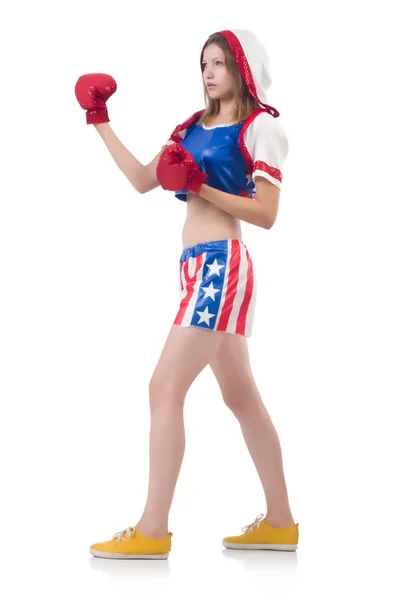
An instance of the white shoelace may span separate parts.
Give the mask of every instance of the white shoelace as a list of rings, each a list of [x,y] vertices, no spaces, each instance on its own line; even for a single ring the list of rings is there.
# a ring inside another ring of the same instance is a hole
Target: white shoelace
[[[242,531],[245,532],[249,530],[249,531],[253,532],[255,525],[258,529],[260,526],[260,522],[264,516],[264,514],[260,513],[256,518],[254,522],[244,527],[243,527]]]
[[[127,527],[127,528],[121,531],[116,533],[113,535],[113,539],[121,539],[123,542],[124,540],[124,535],[127,534],[128,534],[131,538],[135,531],[134,527]]]

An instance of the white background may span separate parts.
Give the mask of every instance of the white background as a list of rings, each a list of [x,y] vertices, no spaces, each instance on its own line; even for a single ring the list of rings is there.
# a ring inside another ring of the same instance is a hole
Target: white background
[[[391,17],[392,2],[211,2],[169,1],[157,4],[99,0],[62,3],[37,1],[9,4],[2,14],[1,172],[0,257],[1,442],[0,585],[3,597],[79,598],[238,598],[255,592],[255,598],[347,598],[378,593],[391,598],[396,532],[395,458],[396,348],[396,118],[394,22]],[[186,205],[160,188],[140,196],[120,171],[74,96],[74,85],[81,74],[93,72],[110,73],[119,87],[108,103],[111,126],[130,151],[146,165],[184,117],[204,107],[199,61],[200,51],[209,34],[227,28],[250,28],[263,40],[270,57],[273,83],[268,93],[269,103],[278,109],[290,143],[277,222],[269,232],[243,222],[243,237],[256,266],[259,282],[254,331],[248,345],[256,381],[279,434],[293,516],[301,528],[297,553],[227,551],[220,542],[225,535],[236,535],[266,507],[262,489],[236,420],[224,405],[213,374],[207,366],[188,393],[185,410],[186,451],[170,515],[173,548],[168,561],[116,561],[93,558],[87,550],[92,543],[105,540],[140,519],[147,493],[149,424],[148,385],[179,304],[178,272]]]

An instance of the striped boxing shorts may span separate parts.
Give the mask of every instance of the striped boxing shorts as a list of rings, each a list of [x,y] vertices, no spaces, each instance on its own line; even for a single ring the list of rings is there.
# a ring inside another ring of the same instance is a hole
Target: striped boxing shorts
[[[238,239],[223,239],[198,244],[183,250],[180,260],[180,307],[173,324],[183,327],[198,327],[204,329],[221,331],[251,337],[257,289],[252,260],[244,243]]]

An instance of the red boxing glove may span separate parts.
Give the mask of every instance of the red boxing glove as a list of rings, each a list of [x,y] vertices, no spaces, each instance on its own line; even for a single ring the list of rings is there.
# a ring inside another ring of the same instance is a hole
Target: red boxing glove
[[[198,194],[202,185],[209,176],[200,170],[194,159],[193,155],[188,151],[179,143],[175,143],[166,147],[160,156],[156,172],[157,178],[162,188],[171,191],[177,191],[186,190]]]
[[[78,79],[75,88],[75,95],[81,107],[87,111],[86,116],[87,124],[96,124],[109,122],[108,112],[107,111],[106,102],[111,95],[117,90],[117,84],[113,77],[109,75],[100,73],[84,74]]]

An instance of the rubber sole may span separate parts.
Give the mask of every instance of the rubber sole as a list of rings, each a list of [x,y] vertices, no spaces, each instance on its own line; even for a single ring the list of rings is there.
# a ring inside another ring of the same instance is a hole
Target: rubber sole
[[[109,553],[96,550],[89,548],[89,551],[93,556],[101,558],[120,559],[150,559],[148,560],[154,559],[158,560],[167,559],[170,553],[160,554],[129,554]]]
[[[298,545],[276,544],[244,544],[225,542],[223,541],[222,543],[224,547],[229,549],[250,550],[266,550],[287,551],[296,551]]]

